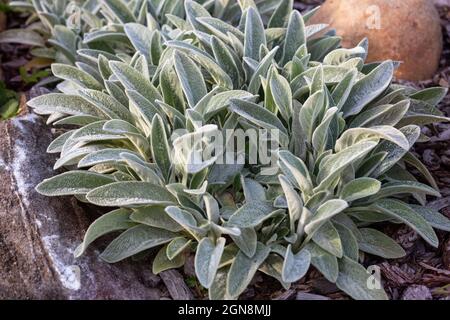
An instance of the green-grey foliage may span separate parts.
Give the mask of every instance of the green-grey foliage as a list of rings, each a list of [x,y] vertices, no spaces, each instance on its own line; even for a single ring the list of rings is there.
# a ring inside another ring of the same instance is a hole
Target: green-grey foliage
[[[211,299],[236,299],[246,288],[258,270],[278,279],[285,288],[304,276],[311,263],[328,279],[355,299],[386,299],[384,289],[371,290],[367,285],[368,274],[362,264],[360,251],[390,259],[405,255],[404,250],[389,237],[370,225],[382,221],[407,224],[433,246],[439,245],[433,228],[449,230],[449,220],[436,212],[410,202],[425,204],[427,195],[439,196],[435,182],[428,171],[411,152],[412,145],[421,137],[419,125],[447,120],[436,107],[446,91],[440,89],[419,91],[392,84],[395,65],[392,61],[365,65],[368,45],[366,39],[353,49],[340,49],[340,39],[332,33],[320,35],[323,25],[307,25],[308,15],[303,16],[283,1],[193,2],[158,1],[161,5],[140,10],[117,0],[106,2],[109,19],[115,22],[85,34],[84,43],[111,44],[107,46],[79,50],[75,67],[53,65],[53,71],[64,81],[57,87],[61,92],[35,98],[28,103],[38,114],[49,115],[48,123],[77,125],[51,143],[49,152],[61,153],[55,167],[65,167],[70,171],[42,182],[36,190],[50,196],[73,194],[80,200],[102,206],[119,207],[93,223],[75,254],[80,255],[90,243],[106,233],[121,231],[100,256],[107,262],[116,262],[154,247],[160,248],[153,262],[153,272],[158,272],[183,265],[185,253],[195,253],[195,271],[201,285],[208,289]],[[183,153],[183,147],[191,138],[215,136],[226,129],[274,129],[278,131],[276,171],[265,175],[266,164],[218,164],[216,155],[195,163],[191,162],[214,143],[207,137]],[[408,172],[406,165],[414,167],[423,175],[419,181]]]

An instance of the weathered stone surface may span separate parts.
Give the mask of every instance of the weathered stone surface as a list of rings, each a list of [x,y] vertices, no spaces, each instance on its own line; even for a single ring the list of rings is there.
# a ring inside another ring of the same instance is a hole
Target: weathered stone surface
[[[420,285],[413,285],[405,289],[405,290],[402,295],[401,300],[432,300],[432,296],[430,291],[426,286]]]
[[[408,80],[424,80],[432,77],[438,68],[443,45],[441,28],[439,15],[431,0],[327,0],[311,21],[315,23],[326,23],[336,29],[338,35],[343,36],[343,47],[354,47],[366,36],[369,40],[369,52],[368,61],[378,61],[390,59],[403,62],[401,66],[396,73],[397,78]]]
[[[35,185],[44,179],[54,175],[52,168],[55,160],[54,156],[47,154],[46,149],[53,137],[51,131],[38,116],[31,113],[0,123],[0,299],[160,299],[160,290],[152,286],[158,284],[154,277],[148,278],[149,263],[127,261],[112,265],[105,263],[98,258],[98,248],[91,249],[80,259],[73,258],[73,251],[80,242],[91,220],[95,219],[95,214],[85,212],[78,202],[73,198],[66,197],[50,198],[39,195],[34,189]],[[106,245],[100,241],[99,246]]]

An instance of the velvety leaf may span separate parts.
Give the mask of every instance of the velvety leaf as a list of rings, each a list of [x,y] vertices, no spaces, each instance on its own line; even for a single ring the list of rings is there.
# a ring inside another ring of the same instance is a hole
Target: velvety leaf
[[[48,196],[57,196],[81,194],[86,194],[90,191],[96,188],[113,183],[114,179],[110,176],[89,171],[80,171],[74,170],[72,171],[66,172],[45,180],[36,186],[36,190],[41,194]]]
[[[268,256],[270,252],[270,248],[258,242],[256,251],[254,256],[250,258],[248,257],[241,251],[237,254],[229,270],[226,285],[228,295],[232,297],[238,297],[247,287],[253,278],[256,272],[260,266]]]
[[[372,178],[362,177],[349,182],[344,186],[340,194],[340,198],[348,202],[350,202],[366,197],[376,194],[381,188],[381,183],[377,180]]]
[[[169,231],[156,228],[144,225],[138,225],[127,230],[114,239],[101,254],[100,258],[109,263],[115,263],[150,248],[166,243],[176,237],[176,234]]]
[[[102,187],[97,188],[89,192],[86,197],[92,203],[101,206],[127,206],[150,205],[169,205],[175,203],[176,200],[171,193],[161,186],[146,182],[139,182],[120,182],[112,183]]]
[[[111,232],[127,229],[135,226],[137,224],[130,220],[130,210],[123,208],[119,208],[121,209],[114,210],[101,216],[92,223],[87,230],[82,243],[75,249],[74,254],[75,257],[80,257],[84,252],[89,245],[97,239],[102,236]]]
[[[219,264],[224,248],[225,242],[225,238],[219,238],[216,243],[209,238],[204,238],[198,243],[197,251],[195,257],[195,271],[200,284],[206,288],[209,288],[212,284],[215,278],[216,274]]]
[[[434,231],[424,218],[404,203],[400,201],[392,199],[381,199],[374,203],[371,207],[380,212],[386,214],[395,218],[403,222],[415,230],[427,242],[434,247],[437,247],[439,242],[437,237]]]
[[[174,232],[178,232],[183,230],[183,227],[174,220],[165,212],[165,208],[162,206],[143,206],[145,207],[140,207],[134,210],[130,217],[131,220],[137,223],[145,224],[149,226]]]
[[[282,277],[283,281],[289,283],[297,281],[303,277],[309,269],[311,258],[309,251],[304,249],[295,254],[292,252],[291,245],[288,245],[285,256],[282,272]]]
[[[203,96],[205,96],[207,92],[204,80],[200,70],[189,57],[179,51],[174,54],[175,67],[177,74],[179,78],[185,95],[191,108],[193,108]]]
[[[388,298],[384,290],[382,289],[368,288],[370,274],[358,263],[349,258],[344,256],[342,259],[339,259],[339,275],[336,283],[337,287],[350,295],[353,299],[360,300],[387,300]]]
[[[359,244],[360,250],[365,252],[389,259],[395,259],[403,257],[407,254],[406,253],[401,246],[397,244],[394,240],[383,233],[377,230],[369,228],[362,228],[359,229],[361,236],[359,240]]]

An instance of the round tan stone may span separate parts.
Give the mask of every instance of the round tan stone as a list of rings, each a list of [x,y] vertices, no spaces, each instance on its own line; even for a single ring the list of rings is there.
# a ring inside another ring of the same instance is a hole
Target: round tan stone
[[[443,46],[442,35],[439,15],[431,0],[327,0],[315,16],[311,19],[311,23],[326,23],[336,30],[338,35],[343,37],[343,47],[354,47],[366,36],[369,40],[369,51],[368,62],[378,61],[390,59],[403,62],[396,74],[397,78],[414,81],[427,79],[431,78],[438,68]]]

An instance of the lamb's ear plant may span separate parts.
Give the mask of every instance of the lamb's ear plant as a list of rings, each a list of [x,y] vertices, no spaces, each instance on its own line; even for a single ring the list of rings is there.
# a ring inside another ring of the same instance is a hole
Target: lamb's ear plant
[[[340,49],[340,39],[332,33],[312,38],[324,25],[306,26],[305,17],[292,9],[292,2],[279,2],[277,7],[243,0],[236,10],[212,10],[192,1],[185,1],[186,20],[171,13],[165,15],[168,22],[159,30],[122,17],[124,33],[135,50],[101,51],[78,51],[83,63],[73,67],[60,64],[53,65],[54,74],[65,81],[59,87],[62,92],[35,98],[28,103],[38,114],[49,115],[49,124],[77,126],[54,139],[47,152],[61,153],[54,169],[65,167],[68,171],[42,182],[36,189],[47,196],[75,195],[79,200],[101,206],[118,208],[98,218],[89,228],[75,255],[80,256],[93,241],[108,233],[120,233],[100,255],[103,260],[112,263],[156,248],[152,268],[154,273],[183,266],[187,254],[195,254],[195,271],[200,284],[209,290],[210,299],[235,299],[245,290],[258,270],[276,279],[286,288],[305,275],[311,264],[329,280],[355,299],[386,299],[385,291],[367,286],[369,276],[362,264],[365,253],[391,258],[400,258],[406,253],[395,241],[374,227],[377,222],[406,223],[434,247],[438,241],[432,227],[450,231],[450,220],[425,206],[426,195],[439,196],[436,184],[428,170],[409,150],[417,140],[423,141],[418,125],[447,120],[435,107],[447,91],[438,88],[418,91],[391,83],[396,64],[390,61],[365,65],[368,44],[365,40],[353,49]],[[277,131],[276,169],[269,175],[265,164],[219,164],[217,153],[202,159],[202,154],[215,144],[214,138],[227,129],[271,129]],[[422,175],[416,178],[407,170],[412,166]],[[197,136],[202,138],[198,143],[189,145]],[[260,15],[269,10],[268,18]]]

